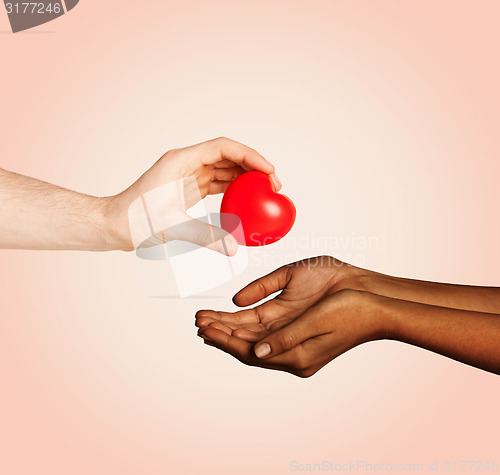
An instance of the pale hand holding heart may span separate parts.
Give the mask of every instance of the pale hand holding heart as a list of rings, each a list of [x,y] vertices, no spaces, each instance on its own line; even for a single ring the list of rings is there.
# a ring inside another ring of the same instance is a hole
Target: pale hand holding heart
[[[258,188],[262,191],[265,186],[267,192],[282,200],[288,200],[274,192],[282,187],[275,174],[273,165],[254,150],[244,145],[226,138],[220,138],[189,147],[169,151],[159,161],[128,189],[110,199],[107,212],[109,225],[113,232],[113,239],[118,241],[114,246],[119,249],[133,250],[141,240],[148,246],[159,244],[173,240],[187,241],[230,256],[236,254],[238,244],[236,238],[224,230],[190,217],[186,211],[198,201],[208,195],[226,192],[229,186],[245,176],[260,176]],[[287,228],[273,230],[272,237],[276,240],[283,236],[293,224],[293,219]],[[133,233],[131,216],[139,216],[139,233]],[[257,222],[250,221],[250,232],[261,232]],[[140,203],[139,214],[130,212],[136,203]],[[238,199],[224,199],[232,205],[241,204]],[[234,206],[229,209],[239,215],[243,209]],[[251,201],[247,201],[248,210],[256,210]],[[232,190],[230,196],[238,197],[238,185],[234,194]],[[264,228],[263,236],[267,237],[270,229]],[[134,239],[134,234],[140,236],[140,240]]]
[[[187,241],[229,255],[236,255],[238,244],[235,238],[222,229],[191,217],[186,211],[208,195],[224,193],[233,181],[245,172],[260,171],[278,191],[281,185],[275,174],[273,165],[255,150],[240,143],[222,137],[189,147],[169,151],[127,189],[117,195],[102,197],[85,195],[0,169],[0,202],[5,203],[0,209],[0,248],[19,249],[65,249],[102,251],[111,250],[133,251],[138,248],[175,240]]]

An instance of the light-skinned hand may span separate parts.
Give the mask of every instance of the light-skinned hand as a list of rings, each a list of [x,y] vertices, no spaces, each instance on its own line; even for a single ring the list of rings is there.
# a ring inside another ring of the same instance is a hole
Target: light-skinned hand
[[[190,217],[186,211],[198,201],[209,195],[223,193],[234,179],[246,171],[256,170],[269,173],[278,191],[282,186],[277,178],[272,164],[256,151],[242,144],[226,138],[219,138],[192,146],[169,151],[129,188],[123,192],[111,198],[108,207],[108,220],[112,234],[118,242],[115,247],[126,250],[131,250],[140,246],[146,247],[174,240],[188,241],[228,255],[235,255],[238,245],[234,237],[221,229]]]

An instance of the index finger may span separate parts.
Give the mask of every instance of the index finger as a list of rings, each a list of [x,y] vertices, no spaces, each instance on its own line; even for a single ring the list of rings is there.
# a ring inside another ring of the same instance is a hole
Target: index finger
[[[249,169],[262,171],[268,174],[272,174],[274,171],[274,166],[266,159],[255,150],[245,145],[233,140],[221,136],[220,138],[214,139],[206,143],[213,153],[210,154],[202,159],[204,164],[214,164],[220,160],[228,159]]]
[[[207,147],[211,152],[202,158],[203,165],[213,165],[221,161],[229,160],[239,165],[247,171],[261,171],[271,176],[277,191],[281,190],[281,184],[275,173],[275,168],[271,163],[255,150],[245,145],[233,140],[223,137],[221,137],[198,145]]]

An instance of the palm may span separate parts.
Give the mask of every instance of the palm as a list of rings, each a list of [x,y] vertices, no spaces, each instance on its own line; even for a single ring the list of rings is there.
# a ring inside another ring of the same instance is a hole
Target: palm
[[[311,267],[312,259],[301,261],[291,266],[286,266],[252,283],[237,294],[234,299],[236,304],[240,306],[246,306],[257,302],[277,291],[282,290],[275,298],[253,308],[233,313],[210,311],[200,311],[197,315],[197,326],[210,326],[247,341],[257,341],[269,333],[278,329],[291,322],[326,295],[334,291],[336,283],[340,280],[340,271],[342,263],[331,258],[324,257],[324,262]]]

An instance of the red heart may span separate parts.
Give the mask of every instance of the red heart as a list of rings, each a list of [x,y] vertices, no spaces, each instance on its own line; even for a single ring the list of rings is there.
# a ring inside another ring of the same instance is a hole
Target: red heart
[[[290,230],[295,222],[296,210],[292,201],[284,195],[278,194],[269,175],[259,171],[251,171],[241,175],[231,183],[224,194],[221,205],[221,226],[235,237],[239,244],[250,246],[259,246],[274,243],[286,235]],[[237,227],[240,221],[242,227]]]

